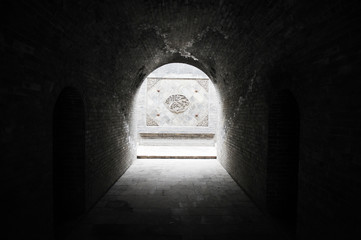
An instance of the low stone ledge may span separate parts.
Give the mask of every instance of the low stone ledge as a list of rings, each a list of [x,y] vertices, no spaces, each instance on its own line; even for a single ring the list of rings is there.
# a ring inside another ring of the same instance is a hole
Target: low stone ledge
[[[216,134],[212,134],[206,133],[208,134],[202,133],[139,133],[140,137],[150,139],[166,138],[167,139],[194,139],[198,138],[205,139],[213,139],[215,135]]]

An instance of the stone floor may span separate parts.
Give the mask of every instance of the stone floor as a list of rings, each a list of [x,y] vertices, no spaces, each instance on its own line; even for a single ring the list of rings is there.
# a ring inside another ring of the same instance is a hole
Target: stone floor
[[[195,240],[264,239],[286,239],[265,215],[261,213],[219,163],[216,159],[137,159],[127,171],[89,213],[85,216],[67,239],[102,239],[106,240],[121,239],[151,239],[162,240],[168,239],[186,240],[191,239]]]
[[[216,148],[213,146],[138,146],[137,151],[137,157],[140,158],[197,158],[212,158],[210,159],[216,158]]]

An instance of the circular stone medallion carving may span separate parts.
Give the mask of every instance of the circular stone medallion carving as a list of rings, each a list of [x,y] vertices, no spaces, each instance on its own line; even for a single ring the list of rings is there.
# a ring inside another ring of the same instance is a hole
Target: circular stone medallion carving
[[[165,102],[165,104],[169,111],[170,111],[177,114],[180,113],[181,113],[187,110],[190,104],[189,100],[183,95],[177,94],[176,95],[172,95],[167,98]]]

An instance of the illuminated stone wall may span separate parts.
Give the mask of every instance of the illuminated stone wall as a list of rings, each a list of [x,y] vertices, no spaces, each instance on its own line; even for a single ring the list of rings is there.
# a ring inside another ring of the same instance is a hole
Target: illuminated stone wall
[[[136,106],[138,141],[139,144],[186,144],[214,145],[215,141],[215,135],[217,123],[217,115],[218,107],[215,89],[211,81],[207,78],[147,78],[139,89]],[[171,137],[164,141],[163,134]],[[159,139],[159,141],[154,140]]]

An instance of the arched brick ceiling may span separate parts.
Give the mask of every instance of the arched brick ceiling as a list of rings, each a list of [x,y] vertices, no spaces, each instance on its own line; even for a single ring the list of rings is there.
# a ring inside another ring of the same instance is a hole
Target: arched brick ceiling
[[[130,88],[138,86],[145,76],[158,67],[168,62],[182,62],[192,64],[207,73],[223,92],[235,91],[234,82],[238,82],[236,90],[247,89],[250,79],[288,54],[298,45],[302,44],[303,40],[297,38],[297,34],[305,30],[305,24],[298,17],[302,11],[307,11],[311,6],[301,9],[292,1],[199,1],[117,1],[113,0],[103,1],[70,1],[64,1],[60,3],[64,12],[64,33],[70,35],[73,42],[79,41],[79,46],[90,66],[98,65],[102,62],[113,62],[108,66],[107,71],[116,72],[128,83]],[[52,13],[55,17],[57,12]]]

